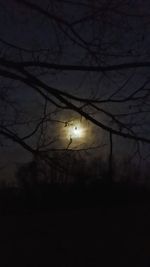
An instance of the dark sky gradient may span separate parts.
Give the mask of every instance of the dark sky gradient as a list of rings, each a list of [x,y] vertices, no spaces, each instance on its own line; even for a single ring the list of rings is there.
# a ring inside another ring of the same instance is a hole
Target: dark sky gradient
[[[36,3],[44,9],[52,12],[58,14],[60,19],[67,19],[68,22],[72,21],[76,24],[75,28],[79,35],[85,39],[87,43],[96,43],[99,47],[99,53],[96,58],[83,48],[80,41],[67,29],[67,31],[78,43],[71,41],[64,35],[59,27],[54,26],[54,23],[38,13],[30,10],[24,6],[20,5],[18,1],[7,1],[0,4],[0,41],[1,53],[0,57],[5,57],[10,60],[30,60],[34,58],[44,61],[56,62],[60,64],[83,65],[91,65],[91,66],[127,63],[135,61],[148,61],[150,56],[150,21],[149,10],[150,6],[149,1],[124,1],[124,4],[118,1],[109,4],[109,8],[105,9],[97,16],[97,21],[88,19],[81,25],[77,22],[84,16],[90,15],[89,11],[99,5],[99,1],[80,1],[80,7],[76,5],[76,1],[64,1],[64,3],[57,0],[53,6],[47,1],[31,1],[31,3]],[[140,87],[149,76],[149,71],[146,69],[129,69],[127,72],[119,71],[107,73],[75,72],[66,71],[62,72],[49,71],[38,69],[38,71],[32,68],[33,74],[40,74],[40,78],[49,85],[73,94],[84,97],[90,97],[104,99],[110,96],[122,86],[123,88],[117,96],[122,97],[129,95],[136,87]],[[19,121],[29,117],[34,119],[38,117],[44,103],[35,91],[18,82],[13,82],[15,88],[11,97],[20,104],[20,109],[24,108],[24,113],[20,115]],[[149,138],[149,113],[138,115],[132,116],[130,122],[138,123],[142,121],[143,125],[135,126],[137,132]],[[12,162],[29,158],[25,156],[18,146],[11,144],[11,147],[6,148],[6,154],[5,158],[10,162],[13,156]],[[106,108],[108,112],[119,113],[124,113],[128,110],[137,109],[129,104],[108,104],[101,105],[102,108]],[[91,139],[96,145],[106,141],[108,137],[106,132],[93,126]],[[125,151],[132,150],[132,146],[131,142],[127,140],[122,142],[121,138],[116,140],[115,136],[115,151]],[[93,116],[98,119],[107,124],[111,123],[104,114],[97,112]],[[7,42],[24,48],[24,52],[20,52],[16,49],[12,48],[1,42],[1,38]],[[60,113],[53,117],[64,121],[67,113]],[[44,51],[31,53],[28,51],[40,49],[49,49],[50,52]],[[31,130],[24,127],[21,130],[17,128],[22,135]],[[142,151],[145,155],[149,149],[147,145],[143,145]],[[52,136],[55,135],[60,126],[56,126],[56,133],[52,125]],[[11,117],[11,109],[5,115],[7,119]],[[82,4],[91,3],[91,9]],[[101,1],[101,5],[105,3],[108,7],[108,1]],[[87,146],[92,145],[89,137]],[[29,143],[34,142],[32,138]],[[15,155],[15,161],[13,155],[13,150]],[[60,140],[57,145],[60,147]],[[95,53],[97,49],[93,47]],[[50,111],[55,109],[50,107]],[[7,147],[10,143],[6,142]],[[10,84],[10,81],[4,81],[6,82]],[[3,78],[1,82],[3,85]]]

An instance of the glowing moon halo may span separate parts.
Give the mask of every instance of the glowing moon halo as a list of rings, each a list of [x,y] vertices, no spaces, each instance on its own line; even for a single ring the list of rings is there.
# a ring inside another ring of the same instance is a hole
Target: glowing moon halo
[[[83,135],[83,129],[76,126],[75,127],[74,126],[72,130],[71,128],[71,134],[72,138],[81,138]]]
[[[77,140],[84,138],[85,136],[85,132],[84,128],[80,125],[70,125],[67,130],[67,137],[70,141],[70,139],[74,140],[75,138],[75,140],[79,139]]]

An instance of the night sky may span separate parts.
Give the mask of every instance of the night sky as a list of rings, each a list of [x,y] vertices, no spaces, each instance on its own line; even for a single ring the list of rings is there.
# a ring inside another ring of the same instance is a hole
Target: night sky
[[[92,149],[88,155],[89,159],[101,155],[108,156],[110,149],[109,138],[112,129],[113,145],[113,154],[117,161],[126,155],[142,165],[149,161],[150,111],[149,102],[150,98],[149,89],[150,78],[149,73],[150,41],[150,17],[149,12],[150,6],[149,1],[110,1],[106,0],[100,1],[58,1],[28,1],[6,1],[0,2],[0,73],[1,77],[0,86],[0,130],[2,176],[13,176],[13,170],[19,164],[32,158],[32,154],[19,143],[6,136],[6,132],[12,133],[33,149],[48,151],[52,149]],[[80,127],[87,133],[80,137],[68,136],[69,127]],[[28,75],[33,76],[49,87],[49,92]],[[61,100],[60,96],[78,108],[76,110]],[[37,87],[45,94],[45,98],[38,92]],[[12,73],[21,78],[11,78]],[[28,83],[23,81],[23,77],[28,77]],[[7,76],[2,71],[9,71]],[[5,135],[1,132],[6,128]],[[23,63],[29,63],[22,68]],[[47,68],[45,64],[52,65]],[[83,152],[83,158],[87,157]],[[93,68],[100,68],[99,71]],[[52,90],[56,90],[53,95]]]
[[[70,267],[77,266],[134,266],[139,267],[150,266],[150,138],[150,0],[0,0],[0,252],[0,266],[44,266]]]

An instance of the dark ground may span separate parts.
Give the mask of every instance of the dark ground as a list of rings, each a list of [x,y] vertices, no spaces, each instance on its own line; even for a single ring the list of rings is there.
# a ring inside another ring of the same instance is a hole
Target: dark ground
[[[12,189],[8,190],[1,190],[0,240],[0,266],[13,266],[17,265],[22,266],[85,266],[150,266],[150,203],[149,192],[143,189],[123,186],[115,186],[111,187],[103,186],[95,186],[88,189],[78,188],[69,191],[53,189],[43,189],[42,193],[36,190],[27,194],[23,193],[17,195]]]

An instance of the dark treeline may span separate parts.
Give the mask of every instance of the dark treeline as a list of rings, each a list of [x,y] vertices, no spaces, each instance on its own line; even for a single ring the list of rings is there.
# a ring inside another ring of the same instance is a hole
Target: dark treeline
[[[16,172],[16,182],[11,188],[4,184],[0,189],[0,210],[6,212],[14,211],[21,212],[32,210],[57,209],[86,207],[104,205],[122,205],[123,203],[140,202],[150,203],[149,188],[147,185],[149,183],[148,174],[148,164],[144,169],[145,176],[140,176],[140,169],[139,165],[126,159],[119,163],[113,164],[113,182],[110,184],[108,162],[101,158],[96,158],[89,162],[89,161],[68,153],[56,154],[54,152],[52,163],[51,165],[46,165],[45,161],[40,161],[39,159],[35,158],[30,162],[21,165]]]
[[[81,184],[85,186],[100,183],[104,183],[108,185],[115,182],[133,184],[143,184],[147,186],[149,185],[149,163],[140,163],[125,156],[122,160],[112,159],[111,174],[109,167],[109,162],[106,157],[98,156],[94,158],[89,161],[87,157],[82,157],[78,154],[73,153],[69,151],[66,151],[61,153],[53,153],[51,159],[48,163],[40,158],[36,157],[32,159],[32,161],[23,164],[17,169],[16,176],[16,185],[20,187],[25,189],[32,188],[38,185],[46,184],[53,185],[51,184],[60,185],[72,185]]]

